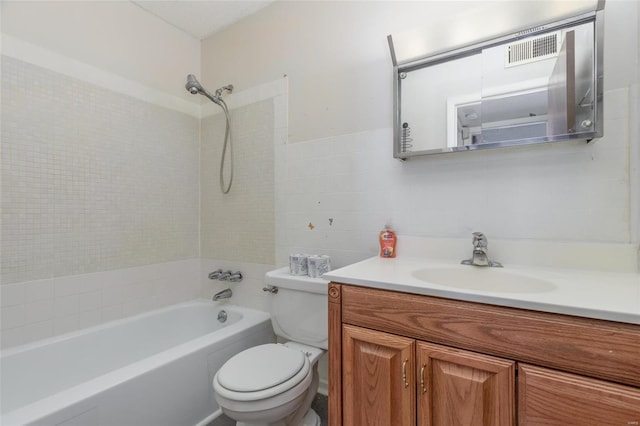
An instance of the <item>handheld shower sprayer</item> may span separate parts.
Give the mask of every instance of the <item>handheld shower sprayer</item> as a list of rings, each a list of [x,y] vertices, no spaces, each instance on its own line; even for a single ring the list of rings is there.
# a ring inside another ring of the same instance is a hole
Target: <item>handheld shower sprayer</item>
[[[225,91],[231,93],[233,90],[233,85],[227,85],[217,89],[213,95],[204,88],[193,74],[188,74],[186,80],[185,89],[193,95],[201,94],[209,99],[214,103],[220,106],[225,114],[226,122],[225,136],[220,168],[220,186],[221,190],[224,194],[229,193],[233,179],[233,157],[230,122],[228,108],[222,96]],[[230,170],[228,184],[225,183],[224,174],[224,169],[227,147],[229,148],[229,158]]]
[[[203,91],[202,87],[195,76],[193,74],[189,74],[188,76],[187,74],[187,81],[185,85],[185,87],[190,93],[194,95],[200,93],[198,92]]]

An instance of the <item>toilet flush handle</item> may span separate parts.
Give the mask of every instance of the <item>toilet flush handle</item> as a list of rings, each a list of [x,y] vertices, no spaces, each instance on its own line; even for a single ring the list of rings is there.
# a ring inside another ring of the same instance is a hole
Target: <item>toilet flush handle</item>
[[[278,292],[278,287],[269,285],[268,285],[262,289],[263,291],[272,293],[273,294],[277,294]]]

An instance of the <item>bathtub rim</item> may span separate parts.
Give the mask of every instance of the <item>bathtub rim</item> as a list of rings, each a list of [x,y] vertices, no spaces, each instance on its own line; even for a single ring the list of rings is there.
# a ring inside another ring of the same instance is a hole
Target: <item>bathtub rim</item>
[[[216,305],[223,309],[235,310],[240,310],[244,312],[249,312],[253,311],[257,314],[266,314],[270,319],[270,313],[225,302],[215,301],[204,298],[197,298],[182,302],[168,305],[140,313],[113,320],[87,327],[40,339],[34,341],[0,350],[0,359],[25,351],[74,338],[86,334],[119,325],[124,324],[133,320],[140,319],[176,309],[177,308],[195,305]]]
[[[68,388],[0,415],[0,424],[9,425],[30,423],[46,416],[54,414],[64,408],[79,404],[97,394],[119,385],[135,377],[155,370],[179,358],[202,349],[218,341],[229,339],[231,343],[243,337],[238,331],[254,328],[271,327],[270,314],[266,312],[202,298],[176,304],[98,325],[33,342],[0,352],[2,357],[16,354],[50,344],[60,342],[97,331],[179,308],[193,306],[215,306],[221,309],[240,312],[244,316],[241,320],[228,326],[177,345]]]

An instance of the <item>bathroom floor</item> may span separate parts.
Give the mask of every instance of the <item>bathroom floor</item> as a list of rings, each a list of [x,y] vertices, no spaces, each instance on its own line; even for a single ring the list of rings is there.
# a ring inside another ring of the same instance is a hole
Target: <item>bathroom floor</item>
[[[318,393],[312,404],[312,407],[320,417],[322,426],[328,426],[328,408],[327,397]],[[216,419],[206,426],[235,426],[235,423],[236,422],[224,415]]]

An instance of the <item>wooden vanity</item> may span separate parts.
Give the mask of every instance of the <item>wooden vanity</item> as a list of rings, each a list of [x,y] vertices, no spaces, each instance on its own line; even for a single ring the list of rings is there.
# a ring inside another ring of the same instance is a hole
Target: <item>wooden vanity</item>
[[[515,308],[343,284],[332,282],[329,287],[329,422],[330,426],[425,425],[434,426],[509,425],[530,426],[535,425],[640,426],[640,325]]]

